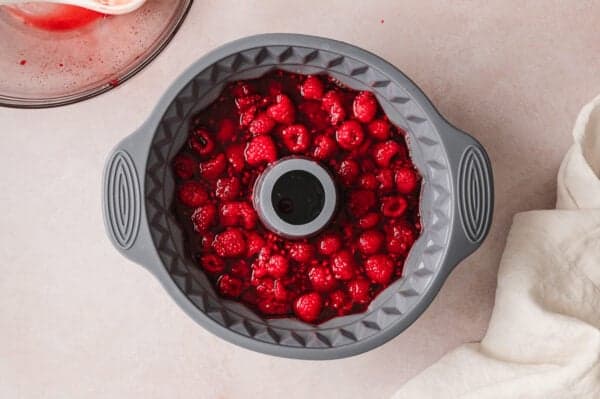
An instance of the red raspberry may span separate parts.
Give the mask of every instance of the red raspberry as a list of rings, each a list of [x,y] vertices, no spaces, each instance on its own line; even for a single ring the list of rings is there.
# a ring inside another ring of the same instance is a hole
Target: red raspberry
[[[362,143],[364,139],[364,134],[361,125],[357,122],[353,120],[349,120],[344,122],[340,125],[336,131],[336,139],[340,147],[346,150],[352,150],[358,148]]]
[[[310,147],[311,143],[310,135],[307,130],[305,126],[300,124],[291,125],[283,129],[282,134],[283,142],[290,152],[295,153],[304,153]]]
[[[358,249],[364,254],[369,255],[377,253],[382,246],[384,241],[384,235],[380,231],[374,230],[367,230],[360,235],[358,241]]]
[[[261,298],[266,298],[271,299],[273,296],[273,291],[275,283],[273,279],[268,277],[260,278],[255,281],[257,295]],[[256,271],[255,274],[256,276]]]
[[[376,177],[379,182],[379,189],[382,191],[387,192],[393,190],[394,186],[394,178],[393,173],[391,170],[387,169],[383,169],[378,173]]]
[[[379,216],[376,212],[371,212],[360,218],[358,222],[360,228],[363,229],[369,229],[374,227],[378,224],[379,220]]]
[[[200,259],[200,265],[202,269],[209,273],[214,274],[218,274],[224,271],[225,267],[225,262],[219,257],[214,254],[205,254]]]
[[[227,148],[225,152],[227,159],[229,163],[232,167],[234,171],[239,173],[244,169],[245,163],[244,151],[244,147],[241,145],[235,144],[237,145],[232,145]]]
[[[328,119],[328,115],[321,107],[320,102],[312,101],[306,101],[299,104],[298,108],[301,113],[308,122],[308,126],[310,126],[312,132],[319,132],[323,130],[328,127],[329,123]]]
[[[385,217],[396,218],[402,216],[406,210],[408,206],[408,204],[405,198],[401,196],[389,196],[382,199],[381,211]]]
[[[295,313],[298,318],[304,321],[309,323],[313,322],[317,320],[321,312],[323,304],[322,298],[318,293],[314,292],[310,292],[299,297],[295,300],[293,308]]]
[[[247,262],[241,259],[236,261],[230,266],[230,273],[235,276],[244,280],[247,280],[250,276],[250,268]]]
[[[345,185],[348,186],[352,185],[357,178],[360,172],[360,168],[358,164],[355,160],[351,159],[344,159],[340,164],[337,169],[336,174]]]
[[[189,181],[182,184],[179,188],[178,193],[178,197],[181,203],[189,207],[195,208],[207,202],[209,198],[208,195],[201,184],[193,181]]]
[[[393,158],[398,154],[400,150],[400,146],[397,142],[392,140],[389,140],[384,142],[373,145],[373,156],[376,163],[381,167],[388,167]]]
[[[375,175],[371,173],[364,173],[364,174],[360,176],[359,182],[359,186],[364,189],[367,190],[374,190],[378,188],[379,184],[379,183]]]
[[[248,230],[252,229],[256,226],[257,216],[253,206],[246,202],[230,202],[222,205],[220,209],[220,221],[223,226],[241,226]]]
[[[254,119],[256,115],[257,109],[257,107],[253,105],[247,109],[242,112],[241,111],[239,123],[241,127],[245,127],[250,125]]]
[[[275,254],[269,260],[267,266],[267,271],[272,277],[279,278],[283,277],[287,274],[288,268],[288,259],[281,255]]]
[[[290,307],[288,303],[283,302],[279,302],[270,300],[259,301],[258,306],[259,309],[263,314],[276,316],[285,315],[290,313]]]
[[[314,148],[312,154],[315,159],[320,160],[325,160],[330,158],[334,156],[337,150],[337,145],[335,141],[331,137],[324,135],[317,135],[314,140]]]
[[[347,204],[348,209],[351,214],[356,217],[360,217],[364,215],[375,205],[376,201],[375,193],[373,191],[365,190],[357,190],[349,193],[349,196]]]
[[[265,163],[274,162],[277,158],[277,151],[276,146],[271,137],[267,136],[257,136],[247,143],[244,153],[247,163],[252,166],[256,166]]]
[[[363,91],[357,94],[353,102],[353,112],[356,119],[363,123],[368,123],[374,118],[377,111],[378,104],[376,99],[372,92]]]
[[[216,235],[213,244],[213,248],[218,255],[222,257],[239,257],[245,254],[247,248],[244,236],[241,230],[234,228],[227,228],[226,230]]]
[[[295,119],[295,111],[294,106],[290,98],[283,94],[280,94],[275,97],[276,104],[271,106],[267,110],[267,114],[273,119],[277,122],[288,125],[293,123]]]
[[[358,304],[366,304],[371,300],[370,293],[370,285],[369,281],[364,278],[360,277],[348,283],[347,288],[351,298],[352,298],[352,301]]]
[[[390,125],[388,121],[384,119],[376,119],[371,122],[368,126],[368,131],[371,136],[377,140],[383,141],[388,139],[390,136]]]
[[[232,298],[236,298],[240,296],[242,291],[242,281],[235,277],[225,274],[220,277],[217,282],[219,293],[226,297]]]
[[[387,237],[387,249],[390,253],[399,254],[406,254],[412,246],[416,238],[416,234],[411,226],[406,221],[399,221],[401,222],[394,223],[386,229]]]
[[[345,110],[343,106],[343,101],[341,95],[337,92],[332,90],[327,92],[324,96],[322,100],[322,108],[328,113],[330,122],[332,125],[336,125],[344,120],[346,116]]]
[[[224,201],[230,201],[236,198],[240,191],[240,183],[239,178],[233,176],[231,177],[227,177],[219,178],[216,183],[215,188],[215,193],[216,197]]]
[[[319,77],[314,75],[312,75],[307,77],[301,86],[301,94],[304,98],[309,99],[318,100],[322,98],[324,93],[324,86]]]
[[[250,257],[256,254],[258,254],[264,245],[264,241],[260,234],[254,231],[251,231],[246,234],[247,249],[248,249],[247,253],[247,257]]]
[[[312,286],[315,291],[320,292],[327,292],[332,290],[336,287],[337,283],[329,267],[325,266],[314,266],[309,269],[308,274],[309,279]]]
[[[234,122],[230,119],[224,119],[219,122],[219,124],[216,136],[217,140],[222,143],[226,143],[233,138],[235,134],[236,126]]]
[[[353,255],[347,250],[341,250],[331,257],[331,267],[333,274],[336,279],[343,280],[350,280],[354,276],[355,268],[355,263]]]
[[[283,283],[279,280],[275,280],[274,282],[273,291],[273,295],[275,299],[276,300],[282,302],[287,301],[289,298],[290,294]]]
[[[298,262],[303,263],[308,262],[313,259],[314,255],[314,249],[312,245],[308,243],[296,242],[291,244],[288,251],[290,258]]]
[[[210,154],[215,149],[215,145],[214,141],[210,135],[210,133],[202,129],[198,129],[193,133],[193,137],[190,138],[189,143],[190,148],[195,151],[198,155],[202,156],[206,156]]]
[[[249,127],[249,131],[254,135],[263,135],[267,134],[275,127],[276,123],[272,118],[265,113],[260,113],[254,118]]]
[[[339,289],[334,291],[329,294],[328,302],[328,306],[336,310],[338,317],[349,313],[352,309],[352,304],[348,297],[343,290]]]
[[[207,161],[200,163],[200,173],[202,177],[208,180],[214,180],[221,176],[226,169],[227,165],[227,161],[224,154],[220,153],[213,158]]]
[[[372,256],[367,259],[364,266],[366,275],[373,282],[378,284],[387,285],[390,281],[392,277],[394,269],[394,263],[390,257],[382,254]]]
[[[395,175],[395,179],[396,185],[398,192],[404,194],[408,194],[413,192],[417,187],[418,181],[418,177],[416,173],[413,169],[406,167],[402,167],[396,171]]]
[[[207,230],[214,224],[217,211],[216,206],[210,203],[208,203],[198,207],[194,212],[191,217],[195,232],[203,232]]]
[[[341,239],[338,234],[331,233],[327,233],[320,237],[317,243],[318,250],[321,254],[326,255],[332,255],[340,249],[342,245]]]
[[[197,165],[196,161],[192,157],[182,154],[175,157],[173,161],[173,168],[176,175],[180,178],[186,180],[192,178],[196,169]]]
[[[213,233],[209,231],[208,232],[204,232],[201,237],[201,241],[200,244],[202,249],[205,250],[211,250],[212,246],[212,242],[214,241],[214,233]]]

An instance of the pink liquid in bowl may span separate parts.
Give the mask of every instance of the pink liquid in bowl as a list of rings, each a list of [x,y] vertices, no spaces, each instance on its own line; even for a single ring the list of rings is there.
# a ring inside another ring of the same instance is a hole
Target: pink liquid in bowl
[[[106,15],[97,12],[74,6],[56,4],[32,3],[8,8],[9,12],[15,17],[19,19],[26,25],[41,29],[52,31],[61,31],[79,28],[89,24]]]

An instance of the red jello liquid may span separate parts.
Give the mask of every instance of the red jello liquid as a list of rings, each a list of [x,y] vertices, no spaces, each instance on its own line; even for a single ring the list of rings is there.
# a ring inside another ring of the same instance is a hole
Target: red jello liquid
[[[418,211],[421,179],[409,156],[404,131],[390,123],[372,93],[350,90],[326,76],[307,76],[277,71],[258,79],[230,83],[214,103],[193,117],[187,144],[173,160],[173,169],[178,183],[174,211],[186,234],[187,247],[193,258],[210,279],[221,296],[242,302],[264,317],[296,317],[310,323],[319,323],[331,318],[364,311],[379,292],[401,276],[405,259],[421,229]],[[252,206],[253,184],[268,164],[290,155],[300,155],[316,160],[330,171],[336,181],[341,203],[334,219],[325,230],[312,237],[296,240],[286,239],[266,229],[260,222]]]
[[[82,27],[104,16],[104,14],[74,6],[57,4],[28,4],[21,6],[8,8],[9,12],[14,16],[22,20],[25,24],[33,27],[50,31],[61,31],[74,29]]]

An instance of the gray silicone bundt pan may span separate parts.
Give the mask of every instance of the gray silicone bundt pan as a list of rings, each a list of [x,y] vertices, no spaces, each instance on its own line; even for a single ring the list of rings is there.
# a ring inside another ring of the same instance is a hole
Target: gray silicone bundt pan
[[[348,44],[323,38],[292,34],[268,34],[249,37],[224,45],[201,58],[177,78],[160,100],[147,121],[135,132],[118,144],[107,160],[104,177],[103,202],[106,230],[115,247],[127,258],[146,267],[160,282],[181,308],[202,326],[228,341],[250,349],[278,356],[308,359],[334,359],[359,354],[383,344],[411,325],[428,306],[455,265],[479,247],[488,232],[493,211],[493,188],[491,168],[486,152],[475,139],[446,122],[418,87],[393,65],[368,52]],[[263,319],[241,304],[218,297],[201,270],[186,254],[182,231],[170,210],[174,195],[174,179],[171,173],[171,160],[186,141],[190,117],[215,99],[227,83],[234,80],[256,78],[276,68],[303,74],[329,74],[353,89],[373,91],[390,119],[409,133],[408,142],[413,160],[423,177],[421,208],[423,232],[406,259],[404,277],[391,285],[374,300],[365,313],[335,318],[319,325],[310,325],[294,319]]]

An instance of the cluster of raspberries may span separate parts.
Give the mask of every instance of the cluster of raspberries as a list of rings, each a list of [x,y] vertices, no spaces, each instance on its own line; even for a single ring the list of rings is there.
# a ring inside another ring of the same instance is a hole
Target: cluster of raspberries
[[[364,311],[373,298],[383,289],[401,276],[405,258],[421,229],[418,211],[421,179],[410,159],[405,141],[405,132],[389,122],[373,94],[367,91],[356,91],[342,86],[329,77],[319,75],[305,76],[279,70],[257,79],[228,84],[217,100],[192,118],[188,143],[172,161],[177,184],[174,212],[186,231],[187,245],[198,265],[210,279],[221,296],[242,302],[265,317],[289,317],[294,315],[305,322],[318,323],[333,317]],[[341,200],[341,205],[332,223],[316,236],[295,240],[286,239],[266,229],[260,222],[252,204],[252,190],[255,181],[269,163],[289,155],[300,155],[315,160],[330,170],[336,182]]]

